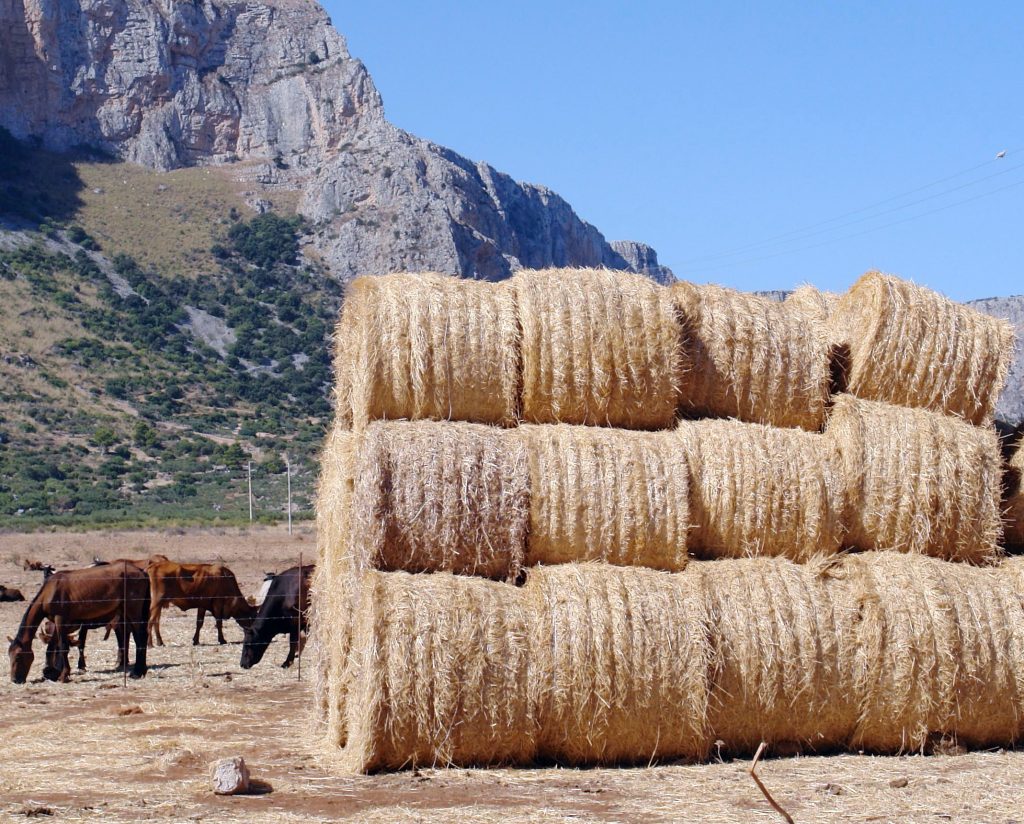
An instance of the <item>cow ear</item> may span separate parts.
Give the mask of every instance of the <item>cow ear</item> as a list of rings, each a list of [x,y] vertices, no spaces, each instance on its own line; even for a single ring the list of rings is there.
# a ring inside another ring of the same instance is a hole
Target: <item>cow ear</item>
[[[14,643],[14,638],[10,636],[7,636],[8,640],[9,641],[7,642]]]

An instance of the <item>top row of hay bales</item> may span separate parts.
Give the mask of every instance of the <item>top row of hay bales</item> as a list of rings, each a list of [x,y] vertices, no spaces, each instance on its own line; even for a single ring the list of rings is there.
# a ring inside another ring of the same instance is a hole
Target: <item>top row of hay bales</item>
[[[820,431],[832,392],[838,387],[864,398],[944,412],[980,425],[989,422],[1009,365],[1014,338],[1010,324],[955,303],[930,290],[876,272],[865,275],[842,298],[804,288],[782,302],[721,287],[680,282],[665,288],[642,276],[605,270],[526,270],[499,284],[426,273],[361,278],[351,284],[336,334],[338,418],[358,430],[374,419],[456,420],[504,425],[556,422],[652,430],[672,427],[677,417],[730,417],[757,423]]]

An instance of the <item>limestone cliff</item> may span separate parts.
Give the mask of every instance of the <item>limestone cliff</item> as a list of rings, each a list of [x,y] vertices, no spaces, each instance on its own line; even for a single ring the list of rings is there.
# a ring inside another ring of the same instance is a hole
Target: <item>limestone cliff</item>
[[[355,59],[321,7],[311,0],[0,0],[0,124],[17,136],[62,151],[82,144],[160,171],[196,164],[238,164],[239,177],[263,187],[254,202],[272,201],[274,189],[300,191],[300,211],[315,224],[313,245],[340,278],[399,269],[428,268],[471,277],[502,278],[520,266],[597,265],[642,271],[662,280],[671,277],[650,248],[638,243],[609,244],[597,229],[579,218],[564,200],[545,188],[517,182],[488,166],[407,134],[385,121],[381,99],[363,64]]]

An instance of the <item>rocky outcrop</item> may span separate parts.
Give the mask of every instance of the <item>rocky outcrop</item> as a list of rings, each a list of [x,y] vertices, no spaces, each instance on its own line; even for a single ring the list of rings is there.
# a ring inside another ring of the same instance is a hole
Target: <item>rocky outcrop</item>
[[[579,218],[564,200],[546,188],[517,182],[488,166],[402,132],[385,120],[381,100],[363,64],[350,56],[344,40],[314,0],[0,0],[0,124],[22,139],[33,138],[59,151],[83,144],[158,170],[196,164],[248,161],[238,176],[265,189],[252,199],[255,205],[272,201],[275,187],[302,190],[300,210],[315,223],[314,246],[339,278],[404,269],[428,268],[470,277],[501,278],[522,266],[605,266],[644,272],[662,281],[672,277],[649,247],[634,243],[609,244],[597,229]]]
[[[997,404],[995,418],[1011,426],[1018,426],[1024,423],[1024,296],[981,299],[969,302],[970,305],[985,313],[1008,320],[1014,325],[1017,336],[1014,358],[1010,368],[1006,386]]]

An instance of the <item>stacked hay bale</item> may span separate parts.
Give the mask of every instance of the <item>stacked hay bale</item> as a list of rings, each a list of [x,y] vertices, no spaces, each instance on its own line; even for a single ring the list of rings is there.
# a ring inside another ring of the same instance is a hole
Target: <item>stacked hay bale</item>
[[[519,272],[509,283],[487,284],[424,274],[362,279],[351,287],[337,332],[338,415],[325,448],[318,507],[320,561],[314,587],[319,709],[330,759],[346,772],[446,764],[647,763],[656,758],[706,758],[713,746],[739,755],[767,742],[822,751],[851,747],[883,752],[923,749],[938,735],[978,746],[1011,745],[1024,731],[1024,563],[1000,560],[1004,476],[990,414],[1012,340],[1001,325],[886,275],[862,279],[914,300],[862,300],[885,318],[852,317],[849,300],[805,288],[783,303],[718,288],[680,284],[667,289],[637,276],[590,270]],[[899,354],[879,330],[925,328],[924,310],[956,327],[928,332],[945,355],[926,367]]]

